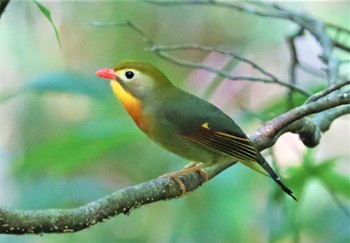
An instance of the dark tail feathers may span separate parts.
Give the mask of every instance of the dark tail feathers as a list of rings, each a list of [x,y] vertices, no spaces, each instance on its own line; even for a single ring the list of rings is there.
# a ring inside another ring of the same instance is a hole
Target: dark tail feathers
[[[297,201],[297,198],[294,196],[292,191],[285,185],[283,183],[279,177],[270,166],[265,159],[261,156],[259,156],[258,164],[262,166],[262,167],[271,177],[279,186],[281,189],[296,201]]]

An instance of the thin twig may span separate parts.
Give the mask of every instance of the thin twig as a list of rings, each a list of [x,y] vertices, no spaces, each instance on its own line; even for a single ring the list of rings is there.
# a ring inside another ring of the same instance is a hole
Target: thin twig
[[[178,65],[181,66],[189,68],[193,68],[205,70],[216,74],[224,78],[226,78],[230,80],[241,80],[258,82],[269,83],[274,83],[286,87],[290,89],[298,92],[306,96],[310,96],[310,93],[296,86],[277,80],[268,79],[264,78],[250,76],[246,76],[232,75],[231,73],[213,68],[199,63],[195,63],[190,61],[188,61],[174,57],[164,52],[160,51],[159,51],[155,53],[160,57]]]
[[[66,233],[78,231],[89,227],[119,214],[129,214],[132,210],[157,201],[174,198],[178,197],[182,192],[178,184],[169,178],[159,178],[144,183],[121,190],[96,201],[78,208],[70,209],[26,210],[4,209],[0,208],[0,233],[9,234],[15,234]],[[317,94],[311,98],[312,102],[308,102],[274,119],[258,130],[250,137],[255,144],[261,149],[270,146],[271,142],[276,140],[283,132],[289,131],[290,126],[298,127],[303,130],[306,123],[306,116],[319,112],[318,117],[321,129],[326,129],[324,123],[330,124],[333,120],[329,121],[329,118],[334,119],[339,116],[350,112],[350,92],[339,93],[332,92],[341,88],[333,85],[331,88]],[[273,13],[260,10],[268,6],[260,2],[255,4],[261,6],[259,10],[250,4],[241,3],[219,2],[213,0],[209,0],[204,3],[206,3],[233,9],[266,17],[276,17],[286,19],[292,19],[300,17],[283,9],[276,7],[272,7]],[[323,49],[329,48],[324,53],[326,62],[328,66],[328,73],[330,81],[338,76],[333,73],[337,70],[337,62],[333,60],[332,47],[327,40],[319,40]],[[203,182],[203,178],[197,173],[192,173],[181,177],[188,191],[196,190]],[[226,163],[218,163],[213,166],[205,169],[210,179],[234,163],[228,162]],[[154,46],[153,41],[147,37],[145,33],[129,22],[118,25],[130,27],[136,31],[150,47]],[[314,30],[314,32],[323,35],[323,30]],[[166,54],[161,51],[157,51],[158,56]],[[317,25],[318,28],[323,25]],[[299,240],[299,234],[296,239]]]
[[[308,98],[305,102],[306,103],[314,102],[315,101],[335,91],[340,89],[345,86],[350,85],[350,80],[346,80],[346,81],[336,84],[326,89],[319,92]]]
[[[349,40],[350,38],[350,30],[347,29],[336,25],[334,24],[329,23],[325,23],[327,29],[331,29],[335,31],[336,32],[335,36],[332,40],[334,44],[334,46],[338,48],[347,52],[350,52],[350,46],[347,45],[342,43],[337,39],[341,39],[338,37],[342,32],[344,36],[345,34],[346,36],[346,40]],[[345,42],[346,44],[346,41],[342,41]]]
[[[247,59],[242,57],[235,53],[231,51],[223,50],[222,49],[194,44],[186,45],[172,45],[174,46],[155,45],[154,41],[147,36],[145,32],[129,21],[123,22],[109,22],[105,23],[94,21],[91,25],[100,27],[120,26],[124,27],[128,27],[138,34],[144,42],[148,47],[147,50],[153,52],[158,55],[158,56],[171,62],[184,67],[201,69],[210,72],[214,73],[224,78],[232,80],[241,80],[258,82],[271,83],[275,83],[288,88],[292,90],[296,91],[306,96],[310,96],[311,94],[301,88],[286,82],[280,81],[277,77],[270,73],[265,70],[257,64]],[[174,57],[166,53],[166,51],[181,50],[185,50],[190,49],[205,51],[210,52],[208,51],[216,52],[234,57],[236,59],[249,64],[255,69],[259,71],[266,76],[268,76],[270,79],[248,76],[244,76],[232,75],[231,73],[221,70],[216,69],[205,65],[184,60]]]
[[[208,1],[188,0],[184,1],[178,0],[170,0],[172,1],[164,0],[143,0],[145,2],[160,6],[168,6],[191,5],[200,5],[204,6],[204,5],[216,7],[220,7],[246,13],[250,13],[261,17],[282,18],[286,17],[284,13],[275,9],[270,9],[268,10],[264,9],[264,6],[259,6],[259,4],[255,2],[251,1],[244,2],[234,1],[226,1],[206,0]]]
[[[218,48],[213,47],[211,46],[207,46],[195,44],[188,44],[186,45],[166,45],[168,46],[160,45],[154,45],[151,49],[150,47],[150,51],[154,52],[157,51],[163,51],[184,50],[197,50],[209,52],[214,52],[230,56],[238,60],[248,64],[263,74],[269,77],[274,81],[279,82],[278,78],[265,70],[257,64],[243,57],[232,51],[225,50]]]
[[[296,69],[299,64],[299,60],[295,43],[296,38],[302,35],[303,35],[304,29],[302,28],[300,28],[296,33],[288,37],[287,36],[287,41],[290,52],[290,59],[289,77],[290,81],[292,84],[296,84],[297,80],[296,79]]]
[[[339,65],[347,64],[350,63],[350,59],[345,59],[347,60],[343,60],[339,61]]]
[[[301,63],[301,61],[298,65],[300,69],[314,76],[321,78],[326,78],[326,73],[322,70],[316,68],[312,66],[305,63]],[[341,64],[340,62],[339,64]]]
[[[283,20],[288,20],[293,22],[301,28],[303,28],[308,31],[314,36],[321,46],[323,52],[321,58],[327,66],[327,79],[330,85],[337,83],[338,77],[338,68],[339,62],[333,53],[333,42],[327,34],[325,29],[325,23],[307,14],[296,12],[276,4],[269,4],[262,2],[257,2],[253,1],[247,2],[224,2],[211,0],[205,1],[187,0],[189,1],[178,1],[174,0],[170,1],[155,1],[145,1],[162,6],[191,5],[207,5],[217,7],[223,7],[227,9],[232,9],[238,11],[263,17],[276,18]]]
[[[299,64],[299,59],[297,51],[295,42],[296,38],[302,35],[303,35],[304,29],[300,28],[296,33],[288,37],[287,36],[287,41],[289,49],[290,55],[289,77],[289,81],[294,87],[297,83],[297,78],[296,74],[297,72],[297,68]],[[294,107],[293,100],[293,92],[289,89],[287,100],[289,105],[289,109],[293,108]]]
[[[303,28],[309,31],[316,39],[319,43],[322,49],[322,53],[321,58],[327,66],[327,80],[330,85],[337,83],[338,77],[339,60],[335,56],[333,53],[333,42],[327,34],[325,28],[325,23],[307,14],[297,13],[287,9],[279,5],[273,5],[277,8],[284,11],[288,15],[288,19],[289,19]]]

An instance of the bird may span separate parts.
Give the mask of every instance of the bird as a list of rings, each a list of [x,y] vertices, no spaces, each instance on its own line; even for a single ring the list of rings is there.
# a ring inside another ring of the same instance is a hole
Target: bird
[[[284,192],[297,201],[293,193],[281,180],[241,128],[227,115],[214,105],[177,87],[170,82],[166,75],[153,65],[144,61],[127,60],[118,64],[113,68],[102,68],[95,72],[98,77],[109,79],[114,94],[120,101],[139,129],[157,144],[169,151],[193,162],[176,173],[165,174],[177,181],[182,191],[187,190],[179,178],[180,175],[195,171],[199,172],[205,181],[209,179],[203,168],[227,161],[240,162],[255,170],[271,177]]]

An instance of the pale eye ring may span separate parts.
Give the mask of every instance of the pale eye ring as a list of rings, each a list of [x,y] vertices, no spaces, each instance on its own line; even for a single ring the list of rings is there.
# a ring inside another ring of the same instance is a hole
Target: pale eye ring
[[[125,73],[125,77],[128,79],[132,79],[134,76],[135,75],[133,71],[126,71]]]

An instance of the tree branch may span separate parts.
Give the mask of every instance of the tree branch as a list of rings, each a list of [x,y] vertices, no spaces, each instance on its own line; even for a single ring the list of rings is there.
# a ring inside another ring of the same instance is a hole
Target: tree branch
[[[292,132],[300,134],[301,139],[307,147],[314,147],[319,143],[320,137],[320,131],[325,132],[332,121],[341,115],[349,113],[350,96],[350,92],[343,93],[336,93],[323,98],[318,99],[315,101],[307,103],[299,107],[293,109],[273,119],[257,130],[250,138],[256,141],[259,137],[259,144],[256,144],[259,149],[264,149],[273,145],[281,135],[287,132]],[[320,112],[319,117],[312,122],[312,120],[303,119],[306,116]],[[322,113],[323,111],[327,111],[327,113]],[[322,130],[319,129],[321,125]],[[327,115],[331,115],[328,118]]]
[[[21,234],[62,233],[68,233],[78,231],[89,227],[119,214],[129,214],[132,210],[157,201],[170,199],[179,197],[182,192],[178,184],[169,178],[159,178],[144,183],[121,190],[98,200],[78,208],[70,209],[25,210],[0,209],[0,233],[7,234]],[[320,116],[314,122],[314,126],[321,126],[323,132],[326,130],[333,119],[350,112],[350,93],[342,93],[340,94],[334,94],[303,105],[277,117],[260,128],[250,136],[252,140],[260,150],[269,147],[276,141],[279,136],[288,131],[298,128],[304,128],[306,122],[298,122],[301,118],[317,112],[329,110],[334,115]],[[180,177],[188,191],[193,191],[202,185],[204,179],[197,173],[192,173]],[[228,167],[234,164],[234,162],[227,162],[214,165],[205,169],[211,179]],[[329,109],[339,106],[337,112]]]
[[[337,48],[347,52],[350,52],[350,47],[347,45],[343,43],[336,39],[341,39],[337,37],[341,34],[346,37],[343,39],[348,40],[349,40],[350,36],[350,30],[346,29],[336,25],[330,23],[326,23],[326,28],[335,31],[335,36],[332,40],[334,44],[335,48],[336,46]],[[345,41],[343,42],[347,43]]]
[[[305,103],[309,103],[317,100],[325,96],[350,84],[350,80],[346,80],[346,81],[336,84],[330,87],[315,94],[307,99]]]
[[[261,150],[273,145],[280,136],[287,132],[297,132],[306,146],[315,146],[319,141],[322,132],[327,131],[333,120],[342,115],[350,113],[350,92],[335,92],[348,85],[349,80],[340,84],[336,84],[338,77],[338,61],[332,54],[333,43],[325,33],[323,23],[308,16],[292,12],[275,5],[269,7],[266,3],[240,2],[219,2],[212,0],[206,1],[187,1],[155,2],[159,4],[197,4],[205,4],[229,8],[264,17],[278,18],[292,21],[315,36],[323,49],[323,59],[328,67],[328,80],[333,86],[310,97],[304,104],[277,117],[266,124],[250,135],[251,140]],[[106,196],[98,200],[77,208],[69,209],[58,209],[24,210],[0,208],[0,233],[7,234],[67,233],[82,230],[120,214],[128,214],[133,210],[154,202],[180,197],[182,192],[177,183],[169,178],[159,178],[137,185],[126,188]],[[126,26],[132,29],[141,36],[144,42],[159,56],[181,65],[205,69],[223,76],[231,77],[229,73],[199,64],[183,61],[168,55],[164,50],[170,50],[171,46],[158,46],[139,29],[130,22],[124,23],[113,23],[113,26]],[[251,65],[268,78],[244,77],[234,76],[230,79],[241,79],[264,82],[273,82],[277,78],[256,64],[232,52],[196,45],[194,49],[205,51],[215,51],[232,56],[241,61]],[[194,172],[180,177],[189,193],[202,185],[203,179],[200,174]],[[228,162],[214,165],[205,169],[211,179],[236,162]],[[292,84],[284,83],[283,85],[291,89],[299,90]],[[317,113],[312,119],[307,116]],[[182,46],[182,48],[193,48],[193,46]],[[101,25],[97,21],[92,25]]]
[[[161,6],[193,5],[204,5],[216,7],[221,7],[259,16],[263,17],[274,18],[291,21],[296,24],[301,28],[311,33],[319,43],[323,51],[321,57],[322,61],[327,65],[327,79],[330,85],[337,83],[338,77],[339,60],[335,56],[333,53],[333,49],[334,45],[340,45],[333,40],[332,40],[326,32],[327,24],[319,20],[308,14],[295,12],[276,4],[270,4],[262,2],[223,2],[214,0],[200,1],[194,0],[182,1],[174,0],[168,1],[156,0],[158,1],[147,0],[147,2]]]
[[[170,0],[172,1],[164,0],[144,0],[144,2],[167,7],[167,6],[190,5],[200,5],[204,6],[204,5],[217,7],[221,7],[227,9],[231,9],[237,11],[256,15],[261,17],[280,18],[286,18],[285,14],[277,9],[272,8],[268,9],[269,5],[263,5],[259,3],[251,1],[252,2],[238,2],[240,1],[234,2],[235,1],[227,2],[223,1],[209,0],[205,1],[205,0],[200,1],[196,0],[188,0],[184,1],[180,0]]]
[[[54,233],[69,233],[79,231],[106,220],[119,214],[124,214],[128,215],[133,210],[145,205],[155,202],[179,197],[183,193],[177,183],[169,178],[158,178],[144,183],[126,188],[98,200],[77,208],[69,209],[58,209],[28,210],[8,209],[0,208],[0,234],[31,234]],[[203,177],[197,173],[193,173],[180,177],[189,192],[194,190],[203,184]],[[235,163],[233,162],[226,162],[205,169],[211,179],[225,169]]]
[[[234,52],[213,47],[200,45],[196,44],[191,44],[187,45],[172,45],[168,46],[162,45],[154,45],[150,48],[148,50],[155,53],[159,56],[178,65],[190,68],[195,68],[205,70],[210,72],[215,73],[222,77],[232,80],[238,80],[255,81],[267,83],[275,83],[282,86],[286,87],[293,91],[296,91],[306,96],[312,95],[310,93],[295,85],[280,80],[275,76],[269,72],[264,69],[260,66],[252,61],[242,57]],[[254,69],[258,71],[263,75],[268,77],[267,79],[258,77],[232,75],[231,73],[220,70],[215,69],[202,64],[196,63],[191,62],[179,59],[164,53],[164,51],[183,50],[190,50],[198,50],[208,52],[215,52],[230,56],[244,63],[251,65]]]
[[[167,46],[163,45],[156,45],[153,40],[148,37],[142,30],[129,21],[123,22],[115,22],[103,23],[96,21],[91,23],[92,26],[101,27],[120,26],[129,28],[139,35],[144,42],[149,48],[145,49],[154,53],[161,58],[183,67],[199,69],[205,70],[216,74],[224,78],[232,80],[241,80],[257,82],[270,83],[274,83],[288,88],[291,90],[296,91],[306,96],[312,95],[310,93],[297,86],[280,80],[275,76],[264,69],[254,62],[242,57],[235,53],[231,51],[224,50],[217,48],[200,45],[196,44]],[[228,55],[234,58],[250,65],[268,78],[255,77],[251,76],[246,76],[232,75],[231,73],[213,68],[202,64],[184,60],[169,55],[166,51],[182,50],[186,50],[188,49],[199,50],[209,52],[217,52],[223,54]]]

